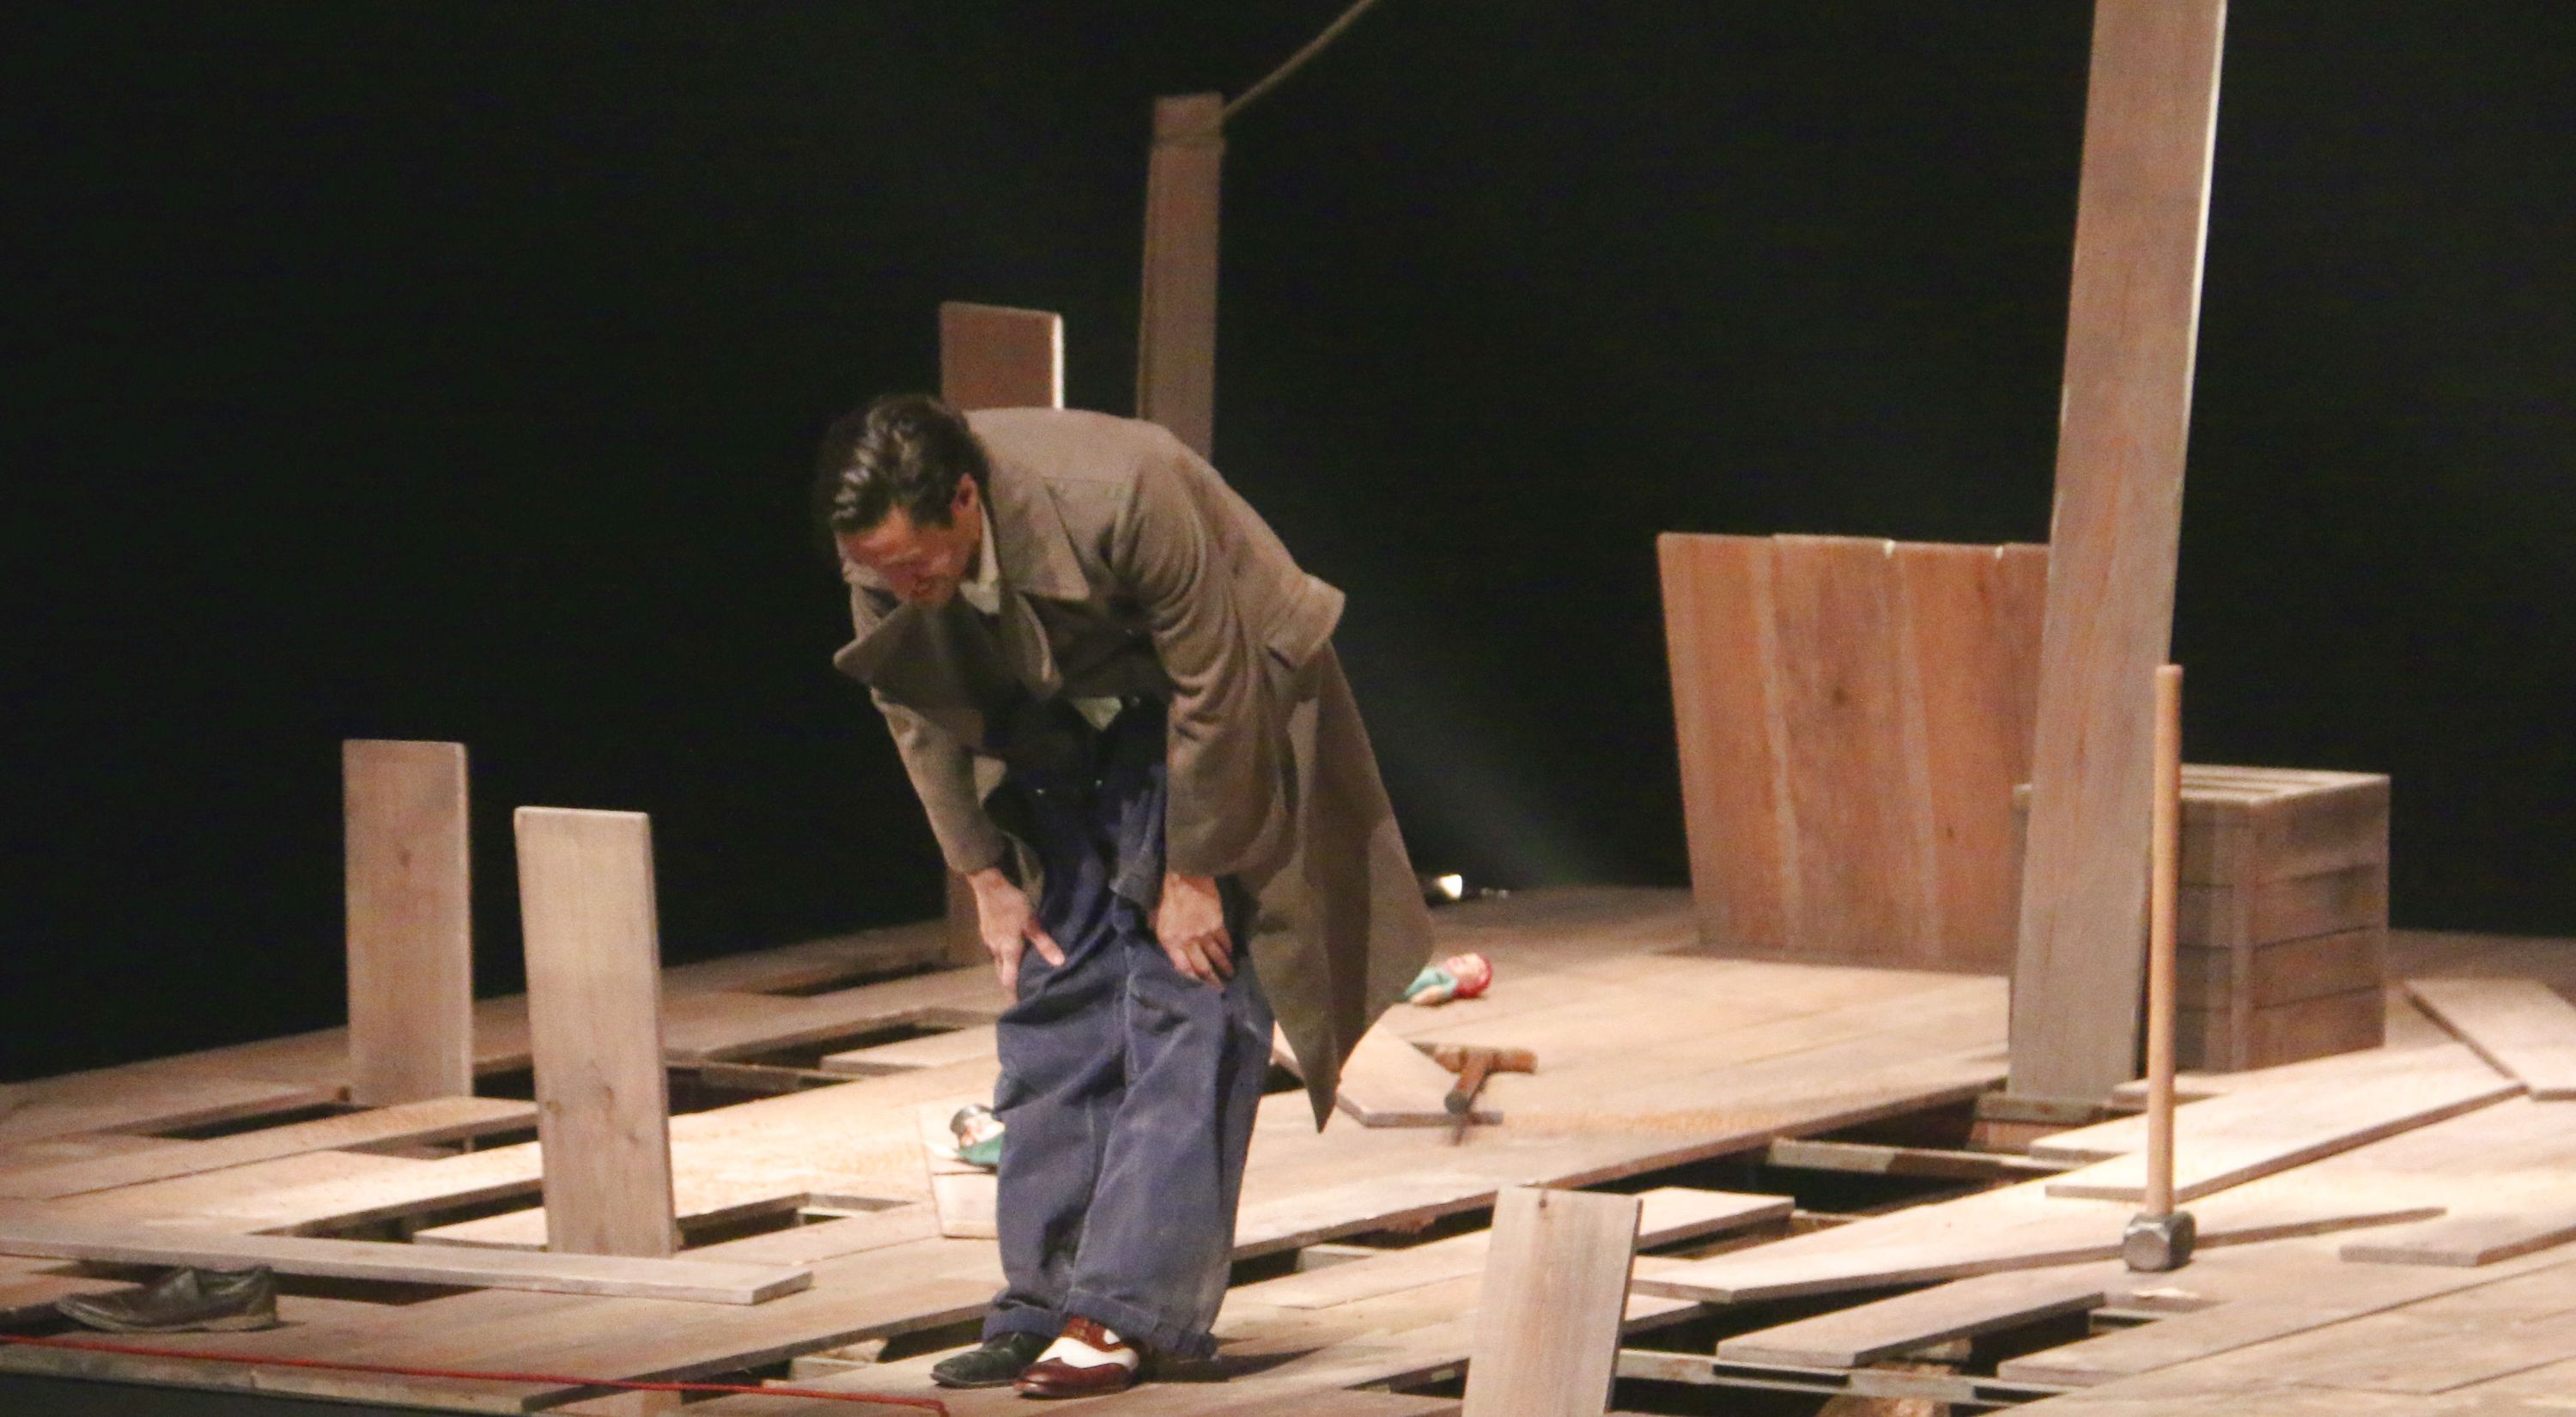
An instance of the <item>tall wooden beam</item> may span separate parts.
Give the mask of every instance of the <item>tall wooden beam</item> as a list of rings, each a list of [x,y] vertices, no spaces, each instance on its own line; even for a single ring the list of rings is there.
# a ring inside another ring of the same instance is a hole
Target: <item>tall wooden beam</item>
[[[526,960],[530,1040],[535,1073],[548,1248],[559,1252],[666,1257],[677,1249],[666,1084],[658,1007],[659,960],[649,818],[635,813],[523,807],[515,815]]]
[[[1161,424],[1204,457],[1212,448],[1223,98],[1213,93],[1158,98],[1155,105],[1153,144],[1149,161],[1139,344],[1138,416]]]
[[[472,1094],[471,904],[466,754],[462,744],[351,739],[343,744],[346,939],[351,1101],[379,1106]]]
[[[2224,0],[2097,0],[2074,258],[2029,825],[2011,1025],[2010,1091],[2022,1097],[2096,1099],[2135,1074],[2145,930],[2153,730],[2152,673],[2168,657],[2225,10]]]
[[[944,302],[939,309],[940,330],[939,353],[942,399],[959,410],[1026,407],[1064,407],[1064,345],[1062,316],[1051,312],[963,302]],[[947,879],[948,959],[967,965],[985,959],[973,897],[963,878],[951,872]]]

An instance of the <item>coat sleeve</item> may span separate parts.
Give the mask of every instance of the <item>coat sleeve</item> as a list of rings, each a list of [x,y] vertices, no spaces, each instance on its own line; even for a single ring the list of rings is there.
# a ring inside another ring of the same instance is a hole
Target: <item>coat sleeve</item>
[[[1008,851],[1005,837],[983,809],[974,783],[971,755],[955,737],[925,717],[871,690],[871,696],[883,716],[949,869],[964,875],[999,863]]]
[[[1173,693],[1168,715],[1166,865],[1176,875],[1225,876],[1248,870],[1272,851],[1282,824],[1279,759],[1261,653],[1239,611],[1232,585],[1232,552],[1210,510],[1193,493],[1188,472],[1176,456],[1145,458],[1128,504],[1112,531],[1108,562],[1115,578],[1137,599]]]

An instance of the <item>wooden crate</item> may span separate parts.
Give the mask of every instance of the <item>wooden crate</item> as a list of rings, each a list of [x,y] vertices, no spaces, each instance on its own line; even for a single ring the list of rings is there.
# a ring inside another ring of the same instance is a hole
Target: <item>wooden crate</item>
[[[2390,784],[2386,775],[2186,764],[2183,779],[2178,945],[2177,1062],[2185,1070],[2234,1071],[2375,1046],[2383,1040],[2388,896],[2387,843]],[[2017,814],[2027,811],[2027,786],[2016,793]]]

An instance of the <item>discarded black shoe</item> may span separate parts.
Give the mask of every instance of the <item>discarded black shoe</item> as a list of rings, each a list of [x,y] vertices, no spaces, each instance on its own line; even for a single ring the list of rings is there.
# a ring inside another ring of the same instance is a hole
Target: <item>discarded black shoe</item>
[[[943,1360],[930,1370],[934,1381],[940,1385],[955,1388],[1002,1387],[1012,1385],[1051,1343],[1050,1335],[1022,1332],[1006,1332],[985,1340],[981,1345]]]
[[[264,1266],[236,1272],[185,1268],[174,1270],[146,1287],[104,1294],[72,1296],[56,1300],[56,1310],[64,1316],[91,1329],[125,1333],[160,1333],[190,1331],[230,1332],[262,1329],[277,1326],[275,1281],[271,1270]]]

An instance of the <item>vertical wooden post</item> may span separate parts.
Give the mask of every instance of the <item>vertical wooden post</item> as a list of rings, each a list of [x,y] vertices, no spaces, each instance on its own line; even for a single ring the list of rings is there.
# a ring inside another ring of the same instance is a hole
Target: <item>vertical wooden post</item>
[[[1504,1190],[1497,1199],[1489,1258],[1480,1295],[1464,1399],[1464,1417],[1585,1417],[1607,1411],[1641,1208],[1635,1196],[1520,1187]]]
[[[345,902],[351,1102],[374,1106],[472,1094],[471,904],[467,767],[463,744],[349,739],[343,744]]]
[[[2224,0],[2097,0],[2078,213],[2026,857],[2011,1020],[2010,1091],[2018,1097],[2095,1101],[2135,1073],[2144,945],[2153,730],[2150,675],[2168,656],[2224,18]]]
[[[675,1253],[676,1234],[669,1140],[667,1085],[658,1012],[659,963],[649,818],[635,813],[523,807],[514,814],[549,1250],[651,1257]]]
[[[939,307],[941,398],[959,411],[1025,407],[1062,408],[1064,404],[1064,346],[1062,317],[1052,312],[961,302],[945,302]],[[953,871],[947,878],[948,959],[953,963],[974,964],[985,959],[972,892]]]
[[[1139,340],[1138,415],[1163,425],[1204,457],[1212,449],[1223,99],[1214,93],[1157,98],[1148,175]]]

